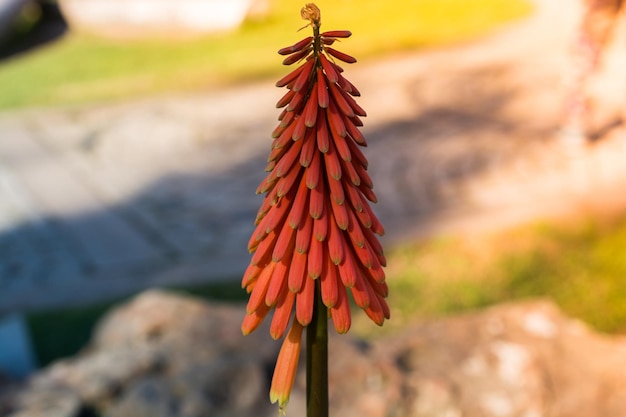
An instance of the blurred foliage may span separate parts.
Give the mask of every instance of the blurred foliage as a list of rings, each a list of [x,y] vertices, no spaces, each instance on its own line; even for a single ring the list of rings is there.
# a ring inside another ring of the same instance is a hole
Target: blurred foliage
[[[89,340],[98,321],[106,312],[114,306],[125,301],[123,298],[90,306],[70,308],[51,311],[42,311],[29,314],[27,320],[32,337],[38,364],[43,367],[56,359],[73,355],[80,351]],[[195,296],[210,300],[228,301],[232,302],[243,301],[247,299],[247,294],[242,290],[238,279],[231,279],[226,282],[214,283],[190,288],[182,287],[170,288],[171,291]]]
[[[69,34],[58,41],[0,63],[0,108],[7,108],[40,105],[62,105],[132,97],[162,92],[194,91],[271,76],[275,77],[285,72],[276,50],[308,35],[308,31],[296,32],[304,23],[298,15],[301,4],[286,0],[272,0],[272,11],[266,18],[247,22],[236,32],[190,41],[147,41],[123,42],[109,41],[78,34]],[[350,29],[355,35],[341,46],[343,50],[362,59],[400,51],[464,41],[487,33],[503,23],[528,14],[531,8],[525,0],[414,0],[410,1],[348,0],[318,0],[322,13],[323,29]]]
[[[27,320],[38,364],[43,367],[56,359],[76,354],[89,341],[93,328],[97,321],[113,304],[107,303],[86,307],[49,311],[36,312],[28,315]]]
[[[564,224],[538,224],[486,237],[439,238],[395,248],[389,252],[387,270],[392,311],[391,328],[402,326],[409,321],[421,318],[430,318],[487,306],[498,302],[536,297],[545,297],[553,300],[569,315],[581,319],[601,331],[617,333],[626,331],[626,257],[622,255],[626,244],[626,218],[615,219],[589,220],[582,223]]]

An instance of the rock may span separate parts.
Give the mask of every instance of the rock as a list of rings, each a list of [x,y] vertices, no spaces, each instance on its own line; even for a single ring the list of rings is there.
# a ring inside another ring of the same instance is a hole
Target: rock
[[[615,416],[626,415],[626,396],[620,397],[616,390],[626,383],[626,374],[621,371],[626,365],[626,342],[620,338],[612,338],[594,333],[581,323],[566,317],[551,303],[542,301],[508,304],[488,309],[484,312],[427,323],[405,330],[403,334],[385,342],[386,356],[395,360],[403,375],[403,397],[400,405],[407,415],[426,417],[431,415],[512,417],[517,416]]]
[[[529,301],[499,305],[479,312],[414,324],[393,335],[367,342],[348,336],[330,335],[330,392],[331,414],[346,417],[372,417],[395,416],[420,417],[442,416],[451,417],[620,417],[626,415],[626,396],[621,392],[626,383],[626,343],[624,339],[597,334],[578,321],[568,318],[549,301]],[[13,395],[0,395],[0,410],[12,417],[77,416],[88,409],[109,417],[199,417],[207,415],[221,417],[275,417],[277,409],[268,402],[268,387],[279,344],[267,336],[267,325],[244,339],[239,329],[244,307],[209,303],[190,297],[159,291],[150,291],[113,310],[102,319],[90,344],[76,357],[61,361],[43,370],[22,387],[13,385]],[[303,358],[287,411],[289,415],[304,415],[306,396]]]
[[[65,387],[58,386],[43,390],[28,390],[17,396],[15,408],[18,410],[13,413],[8,415],[8,417],[79,417],[83,408],[83,405],[77,393],[71,389]]]
[[[0,372],[0,416],[9,415],[14,408],[15,397],[19,388],[18,383],[14,381],[6,375]]]
[[[168,417],[174,413],[176,402],[172,391],[167,380],[160,378],[149,377],[140,380],[131,385],[122,396],[121,399],[110,407],[107,413],[107,417]]]

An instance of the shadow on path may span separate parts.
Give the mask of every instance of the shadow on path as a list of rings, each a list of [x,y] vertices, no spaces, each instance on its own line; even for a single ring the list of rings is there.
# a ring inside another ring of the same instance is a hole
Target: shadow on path
[[[263,198],[253,193],[263,176],[267,152],[262,152],[234,165],[230,169],[214,174],[163,176],[122,204],[70,216],[41,216],[6,229],[0,235],[0,312],[88,303],[129,294],[153,286],[191,285],[239,278],[250,260],[245,246],[253,229],[253,221]],[[519,138],[540,137],[543,133],[499,113],[515,96],[515,92],[483,87],[463,91],[448,88],[448,97],[438,96],[436,103],[431,103],[415,118],[394,121],[365,131],[369,146],[365,149],[379,202],[374,208],[388,231],[383,241],[388,244],[413,236],[415,231],[432,227],[442,210],[464,206],[464,185],[476,175],[498,167],[517,155],[525,145]],[[73,198],[59,190],[58,199]],[[464,100],[471,100],[471,105],[457,105]],[[420,83],[413,85],[419,94]]]

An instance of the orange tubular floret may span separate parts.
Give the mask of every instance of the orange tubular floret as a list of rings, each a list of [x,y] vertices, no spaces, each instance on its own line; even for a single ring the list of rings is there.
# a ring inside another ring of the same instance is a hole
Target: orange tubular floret
[[[321,54],[320,54],[319,58],[327,79],[330,83],[335,83],[338,81],[338,77],[336,69],[335,69],[331,63],[326,57],[325,55]]]
[[[340,162],[334,146],[330,142],[328,150],[324,155],[324,159],[326,168],[326,172],[329,177],[329,180],[333,180],[340,181],[342,174],[341,164]]]
[[[271,309],[264,304],[263,303],[259,308],[252,313],[245,316],[241,327],[242,332],[244,336],[249,334],[255,330],[262,322],[270,310]]]
[[[293,97],[285,109],[289,112],[298,112],[304,102],[304,100],[306,96],[306,92],[302,90],[299,91],[294,93]]]
[[[329,106],[327,110],[327,118],[330,129],[335,133],[341,137],[345,137],[347,133],[346,127],[344,123],[343,118],[339,112],[333,100],[329,101]]]
[[[251,237],[248,243],[248,249],[250,253],[255,252],[260,242],[264,237],[267,233],[266,231],[268,221],[269,223],[269,218],[266,214],[258,223],[256,228]]]
[[[360,131],[354,124],[354,123],[350,117],[344,117],[342,121],[343,121],[345,128],[347,132],[353,140],[362,146],[368,146],[364,136]]]
[[[324,245],[320,241],[313,237],[311,240],[309,253],[308,254],[308,263],[307,268],[308,276],[313,279],[317,278],[322,274],[324,255]]]
[[[343,160],[346,162],[351,162],[352,158],[349,146],[346,141],[351,139],[349,138],[342,137],[335,133],[331,131],[334,143],[341,158]]]
[[[352,108],[345,99],[341,92],[340,93],[341,89],[336,84],[332,84],[329,86],[329,90],[333,98],[339,109],[345,116],[354,118],[355,114]]]
[[[324,209],[326,197],[324,182],[323,180],[320,180],[315,188],[311,190],[310,194],[309,209],[309,213],[311,217],[315,219],[321,217],[324,213]]]
[[[277,195],[279,198],[282,197],[288,198],[290,204],[292,203],[293,197],[289,195],[293,194],[295,193],[291,190],[295,190],[294,185],[299,179],[302,173],[300,169],[296,166],[292,166],[288,174],[285,176],[279,179],[276,185]]]
[[[331,308],[336,305],[338,299],[339,287],[340,283],[337,268],[328,256],[325,258],[323,270],[321,277],[321,292],[322,302],[326,307]]]
[[[287,272],[289,267],[288,263],[277,262],[269,282],[265,297],[265,304],[269,307],[273,307],[282,296],[284,293],[288,292],[287,285]]]
[[[300,253],[304,254],[308,253],[310,245],[312,235],[313,225],[314,219],[307,214],[305,218],[302,222],[298,228],[296,238],[296,243],[295,250]]]
[[[335,217],[337,226],[342,230],[347,230],[349,223],[348,210],[344,204],[339,204],[333,199],[331,199],[330,203],[332,211]]]
[[[292,90],[297,92],[301,90],[308,82],[313,70],[314,66],[315,60],[311,59],[302,65],[303,69],[296,79],[294,84]]]
[[[328,127],[326,122],[325,111],[320,108],[318,117],[317,118],[316,136],[317,140],[317,145],[320,152],[325,153],[328,151],[330,144],[330,140]]]
[[[308,128],[312,128],[316,123],[318,116],[319,111],[318,110],[318,97],[317,99],[318,90],[314,87],[311,92],[311,95],[308,100],[309,100],[305,106],[303,114],[304,123]]]
[[[363,117],[366,117],[367,115],[366,111],[361,107],[351,95],[342,88],[338,90],[340,91],[340,93],[352,109],[355,115]],[[341,82],[339,85],[341,86]]]
[[[313,40],[313,36],[309,36],[290,46],[282,48],[278,51],[278,54],[283,55],[288,55],[299,51],[309,46]]]
[[[283,87],[287,85],[296,79],[304,69],[304,66],[300,66],[279,80],[276,84],[277,87]]]
[[[328,244],[329,256],[333,263],[336,265],[340,264],[343,260],[344,256],[344,247],[345,243],[344,239],[343,234],[334,221],[332,214],[331,213],[329,223]]]
[[[314,220],[313,231],[313,235],[317,240],[321,241],[325,241],[328,231],[328,226],[329,224],[327,216],[323,216]]]
[[[307,208],[309,189],[307,188],[304,175],[302,175],[299,186],[298,187],[293,201],[291,210],[288,217],[288,223],[290,227],[294,228],[298,228],[300,224],[304,221],[304,216],[307,211],[306,208]]]
[[[357,61],[355,58],[349,55],[334,49],[330,47],[325,47],[324,49],[329,55],[342,61],[348,63],[356,63]]]
[[[347,30],[331,30],[333,31],[328,31],[321,33],[322,38],[323,37],[330,38],[347,38],[351,36],[352,35],[351,31]]]
[[[304,136],[306,132],[307,128],[305,120],[303,117],[298,117],[294,122],[295,126],[294,131],[292,137],[293,141],[303,142],[301,140]]]
[[[250,264],[247,268],[245,272],[242,281],[242,285],[241,283],[242,288],[246,288],[249,284],[257,279],[261,272],[262,272],[263,268],[253,265]]]
[[[266,294],[274,268],[275,264],[269,264],[262,272],[257,280],[253,290],[252,291],[245,311],[249,314],[251,314],[263,305],[267,305],[264,302]]]
[[[355,169],[354,164],[342,160],[341,163],[344,175],[342,177],[349,180],[350,187],[358,189],[361,181]]]
[[[301,349],[301,343],[303,326],[296,321],[294,321],[289,332],[283,342],[277,360],[270,388],[270,400],[273,404],[277,402],[282,410],[287,405],[292,387],[294,382]]]
[[[306,48],[290,55],[286,58],[283,61],[283,65],[290,65],[304,58],[311,52],[311,48]]]
[[[344,286],[348,288],[352,288],[355,284],[357,280],[357,274],[359,273],[355,264],[353,258],[352,252],[348,250],[347,251],[348,247],[344,245],[344,254],[343,261],[338,264],[339,274],[342,282]]]
[[[336,330],[339,334],[343,334],[347,333],[350,328],[351,324],[351,318],[350,305],[348,301],[347,293],[345,287],[341,286],[338,289],[338,296],[337,301],[333,307],[330,310],[331,317],[333,321],[334,326]]]
[[[272,262],[280,262],[285,255],[290,256],[292,251],[295,244],[295,237],[296,233],[295,230],[287,225],[284,225],[275,244],[274,249],[272,253]]]
[[[328,108],[329,99],[329,95],[326,82],[321,68],[317,67],[317,85],[316,87],[318,91],[318,101],[319,107],[324,108]]]
[[[312,129],[308,129],[303,140],[304,142],[301,152],[299,161],[301,166],[307,167],[311,164],[314,154],[316,147],[316,129],[310,128]]]
[[[302,289],[304,285],[306,277],[307,259],[307,255],[301,253],[297,251],[294,251],[291,262],[288,277],[288,287],[291,292],[295,293],[299,293]]]
[[[281,296],[278,301],[275,308],[274,313],[270,327],[270,334],[273,339],[276,340],[282,337],[287,327],[292,314],[293,307],[295,300],[295,293],[286,290]]]
[[[310,165],[306,168],[305,173],[306,184],[308,188],[312,190],[317,187],[321,180],[321,157],[319,152],[314,152],[312,158]]]
[[[331,178],[328,181],[331,196],[331,200],[338,204],[342,205],[345,200],[345,195],[342,183],[340,179],[335,180]]]
[[[311,322],[313,312],[315,288],[315,281],[309,277],[305,277],[304,285],[301,292],[296,297],[296,316],[297,320],[301,325],[306,326]]]
[[[253,256],[251,262],[254,265],[264,266],[271,260],[271,256],[273,249],[274,242],[276,241],[277,235],[276,231],[272,231],[264,238],[261,241],[257,247]]]
[[[265,225],[265,233],[267,234],[277,229],[281,229],[286,213],[289,211],[291,204],[290,198],[285,197],[285,198],[280,199],[278,203],[272,207],[270,211],[264,220],[267,220],[258,225],[261,226],[261,224]]]
[[[284,94],[282,98],[276,103],[276,108],[281,108],[285,106],[290,103],[290,102],[293,98],[295,96],[296,92],[289,90],[288,92]]]
[[[348,200],[355,212],[359,212],[363,210],[362,204],[362,200],[358,188],[349,182],[348,184],[345,180],[341,182],[344,184],[344,190],[348,198]]]

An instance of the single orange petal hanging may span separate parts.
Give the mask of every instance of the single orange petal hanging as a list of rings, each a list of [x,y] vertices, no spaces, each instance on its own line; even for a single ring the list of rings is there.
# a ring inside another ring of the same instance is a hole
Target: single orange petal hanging
[[[281,411],[287,405],[292,387],[294,382],[301,349],[301,343],[303,326],[296,321],[294,321],[289,332],[284,340],[279,352],[270,388],[270,400],[272,404],[278,402]]]

